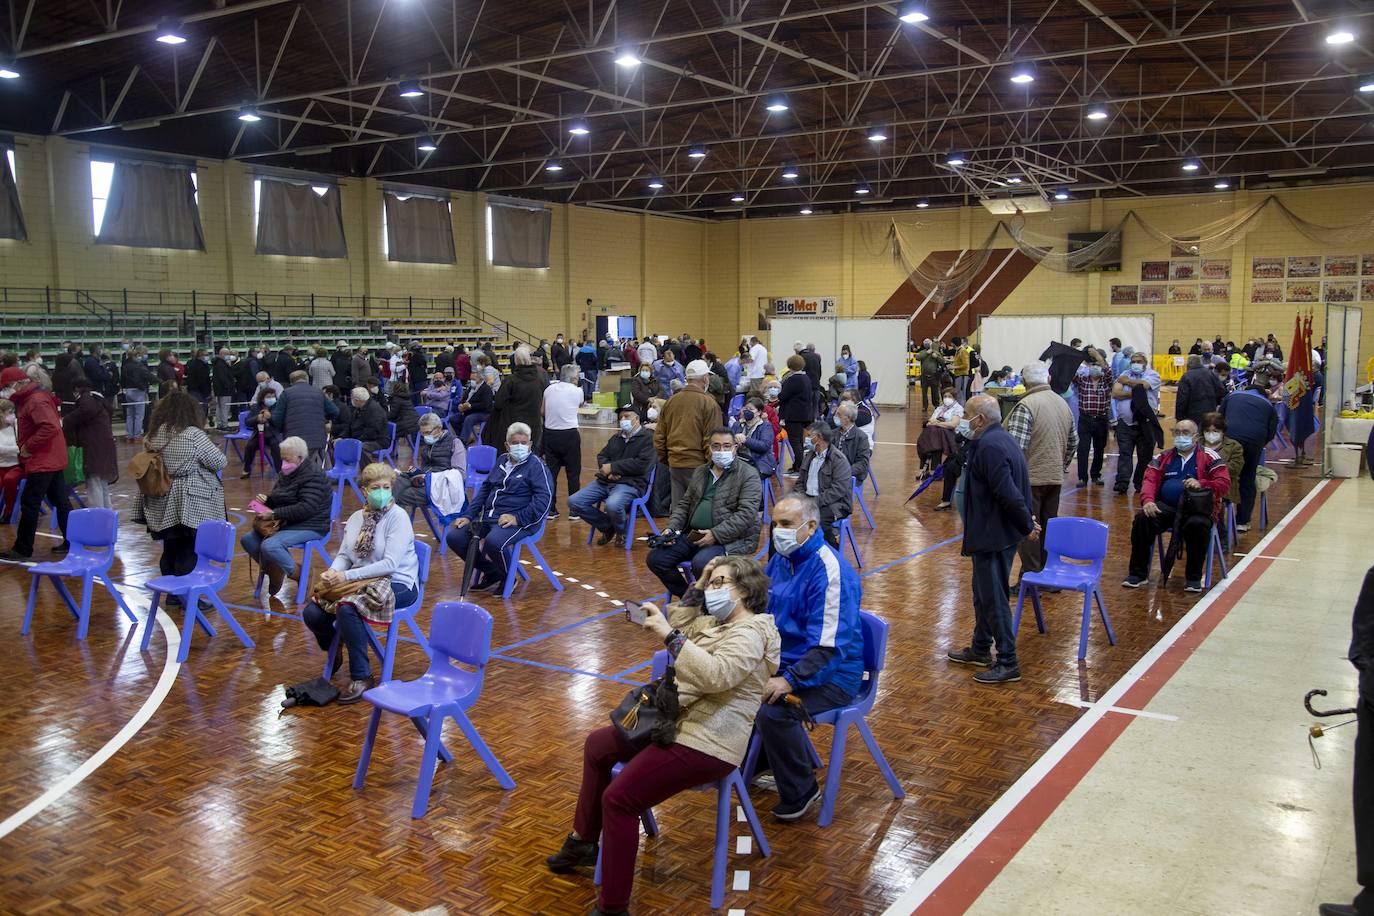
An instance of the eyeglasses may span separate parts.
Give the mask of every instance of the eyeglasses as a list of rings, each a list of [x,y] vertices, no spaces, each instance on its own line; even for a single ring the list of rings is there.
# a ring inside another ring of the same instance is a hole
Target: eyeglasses
[[[708,582],[708,586],[711,588],[722,588],[733,584],[734,580],[722,577],[716,577]]]

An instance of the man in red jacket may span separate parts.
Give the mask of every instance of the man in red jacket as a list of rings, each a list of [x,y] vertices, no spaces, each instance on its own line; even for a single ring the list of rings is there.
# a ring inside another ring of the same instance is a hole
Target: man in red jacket
[[[67,447],[57,409],[57,397],[35,384],[19,367],[10,367],[0,373],[0,388],[14,386],[11,399],[16,406],[18,418],[17,434],[20,460],[25,473],[26,482],[21,501],[21,514],[16,537],[11,549],[0,554],[0,560],[24,562],[32,558],[41,503],[46,497],[55,509],[64,540],[52,552],[65,553],[69,547],[66,538],[69,502],[63,473],[67,463]]]
[[[1218,522],[1223,499],[1230,488],[1229,470],[1218,453],[1199,444],[1197,424],[1186,419],[1177,422],[1173,429],[1174,446],[1152,459],[1145,473],[1140,492],[1141,510],[1136,513],[1131,533],[1131,553],[1128,576],[1122,583],[1123,587],[1137,588],[1147,581],[1151,557],[1157,537],[1164,532],[1174,529],[1186,491],[1210,490],[1212,494],[1212,517],[1189,515],[1177,527],[1184,546],[1186,591],[1201,592],[1203,571],[1212,525]]]

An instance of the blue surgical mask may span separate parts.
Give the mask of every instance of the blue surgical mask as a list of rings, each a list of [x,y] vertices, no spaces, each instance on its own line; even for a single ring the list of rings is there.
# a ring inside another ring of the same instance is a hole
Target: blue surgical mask
[[[1144,366],[1139,364],[1131,364],[1129,372],[1134,377],[1139,377],[1143,376],[1144,370]]]
[[[967,439],[971,439],[973,435],[969,421],[965,419],[960,419],[956,427],[956,434]]]
[[[1103,374],[1103,369],[1099,366],[1090,366],[1088,369],[1088,375],[1093,378],[1100,378]]]
[[[516,444],[509,447],[509,453],[513,461],[516,463],[522,462],[528,458],[530,454],[530,447],[525,444]]]
[[[775,527],[772,533],[773,544],[777,552],[785,556],[795,551],[799,547],[798,534],[798,529]]]
[[[741,414],[743,421],[751,423],[755,416],[755,413],[753,409],[744,409]]]
[[[274,397],[268,397],[263,399],[266,406],[270,407],[274,406],[278,399]]]
[[[619,421],[619,427],[622,433],[626,435],[631,435],[634,426],[633,421],[627,419]]]
[[[1174,444],[1177,450],[1188,451],[1194,447],[1195,441],[1194,436],[1184,434],[1174,436]]]
[[[731,615],[737,602],[732,596],[730,586],[725,586],[718,588],[709,588],[704,591],[704,599],[706,610],[715,620],[722,622]]]
[[[732,465],[735,458],[734,452],[730,451],[713,451],[711,456],[714,463],[719,467],[723,469],[728,469]]]
[[[432,445],[436,443],[441,437],[441,435],[435,434],[431,434],[423,436],[425,443]]]
[[[780,388],[769,387],[766,391],[767,396],[771,398],[777,398],[780,393]]]

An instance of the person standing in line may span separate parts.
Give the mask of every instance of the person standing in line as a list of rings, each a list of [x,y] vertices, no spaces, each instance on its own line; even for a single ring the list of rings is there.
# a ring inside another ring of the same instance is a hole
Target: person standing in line
[[[1177,383],[1175,406],[1175,420],[1190,419],[1196,424],[1201,424],[1203,416],[1216,410],[1227,394],[1225,386],[1219,380],[1213,366],[1203,364],[1201,356],[1189,356],[1187,360],[1187,370]]]
[[[0,388],[11,389],[10,399],[16,408],[18,453],[26,481],[16,537],[10,549],[0,554],[0,560],[27,562],[32,558],[41,504],[45,498],[53,505],[64,540],[52,551],[60,555],[68,550],[66,535],[70,505],[63,473],[67,465],[67,446],[58,415],[58,401],[54,394],[41,388],[19,367],[9,367],[0,372]]]
[[[654,434],[654,444],[660,461],[668,466],[671,480],[672,502],[675,507],[686,491],[696,469],[705,465],[709,461],[707,444],[712,430],[721,425],[718,404],[706,391],[710,370],[703,361],[697,360],[687,365],[685,388],[665,403]]]
[[[1065,400],[1049,386],[1049,365],[1042,360],[1025,365],[1021,374],[1027,393],[1011,411],[1005,422],[1005,430],[1022,450],[1028,465],[1032,497],[1031,512],[1041,526],[1048,525],[1049,520],[1057,516],[1064,475],[1078,450],[1078,435],[1072,414]],[[1022,573],[1042,571],[1047,560],[1043,539],[1024,539],[1018,547]]]
[[[1108,375],[1105,355],[1098,348],[1088,348],[1090,362],[1078,370],[1072,382],[1078,406],[1078,452],[1077,465],[1078,487],[1086,487],[1090,478],[1095,485],[1103,485],[1102,469],[1105,458],[1105,449],[1111,424],[1110,417],[1112,378]],[[1089,456],[1093,457],[1090,468]]]
[[[63,433],[68,445],[82,449],[87,506],[94,508],[113,508],[108,487],[118,480],[118,464],[111,419],[112,409],[104,396],[93,388],[93,381],[83,378],[76,381],[74,385],[76,400],[72,410],[62,420]]]
[[[1135,353],[1130,358],[1127,370],[1116,377],[1112,390],[1112,396],[1117,414],[1115,430],[1118,447],[1118,455],[1114,491],[1121,496],[1133,484],[1137,492],[1140,490],[1146,469],[1153,455],[1159,426],[1155,413],[1158,409],[1161,380],[1159,374],[1152,369],[1148,369],[1145,354]]]
[[[557,482],[559,470],[563,470],[566,478],[567,491],[569,498],[580,489],[581,459],[581,443],[578,414],[584,397],[578,381],[578,368],[567,364],[559,372],[559,380],[543,390],[541,411],[543,419],[542,458],[548,466],[551,492],[547,518],[551,520],[559,518],[557,504]]]
[[[17,504],[18,483],[24,478],[24,472],[20,462],[19,447],[17,437],[17,419],[15,405],[7,398],[0,398],[0,499],[3,503],[4,515],[0,522],[7,522]]]
[[[1226,395],[1219,409],[1227,423],[1229,435],[1241,444],[1244,457],[1239,486],[1240,501],[1236,513],[1236,528],[1238,532],[1248,531],[1257,497],[1256,474],[1264,449],[1277,433],[1278,425],[1277,412],[1268,394],[1272,379],[1268,372],[1260,371],[1253,374],[1250,386]]]
[[[146,349],[140,346],[133,348],[125,354],[120,371],[120,381],[125,407],[125,425],[127,442],[135,442],[141,440],[144,428],[144,421],[148,398],[148,389],[153,379],[152,374],[146,364]]]
[[[809,375],[804,371],[804,358],[799,354],[795,354],[787,359],[788,373],[782,382],[778,397],[778,413],[786,432],[788,441],[793,454],[793,462],[784,475],[796,477],[800,472],[804,446],[805,429],[812,420],[814,408],[814,397]]]
[[[211,364],[212,408],[213,416],[211,425],[223,429],[234,427],[234,416],[231,412],[233,398],[235,391],[235,381],[232,366],[236,357],[228,348],[222,347]],[[126,390],[126,417],[128,408]],[[144,399],[146,403],[146,388]]]
[[[311,385],[320,390],[335,384],[337,372],[334,364],[331,360],[328,351],[321,345],[315,349],[313,358],[309,364],[307,370]]]
[[[766,374],[766,367],[768,360],[768,352],[757,336],[750,336],[748,352],[749,358],[747,377],[752,380],[762,380]]]
[[[949,370],[953,378],[956,395],[956,399],[961,405],[965,404],[969,397],[972,378],[972,373],[970,361],[971,348],[967,347],[964,339],[960,337],[954,337],[951,342],[954,349],[952,360],[949,365]]]
[[[1041,537],[1042,530],[1030,510],[1033,501],[1029,469],[1024,454],[1000,423],[1000,409],[994,397],[980,395],[969,399],[960,434],[971,440],[966,457],[964,489],[965,523],[961,553],[971,559],[975,627],[970,647],[947,652],[950,661],[986,669],[975,673],[974,680],[988,685],[1019,681],[1021,677],[1008,598],[1009,577],[1013,557],[1021,540]]]
[[[212,374],[207,352],[199,348],[194,351],[193,357],[186,369],[186,387],[200,406],[203,414],[208,418],[213,395]]]
[[[931,340],[927,338],[915,355],[919,368],[922,393],[922,409],[927,410],[940,407],[942,398],[941,377],[944,370],[945,360]],[[866,396],[867,391],[860,391],[860,396]]]

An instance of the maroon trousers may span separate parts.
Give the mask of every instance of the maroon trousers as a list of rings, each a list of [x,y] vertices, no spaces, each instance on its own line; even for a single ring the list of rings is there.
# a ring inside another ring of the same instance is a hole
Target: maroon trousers
[[[582,839],[594,840],[600,834],[602,865],[601,871],[600,908],[611,912],[628,909],[639,842],[639,815],[684,790],[721,780],[736,766],[699,751],[676,744],[664,749],[653,744],[638,752],[610,725],[590,732],[584,746],[583,776],[573,828]],[[610,773],[617,762],[626,764],[613,781]]]

